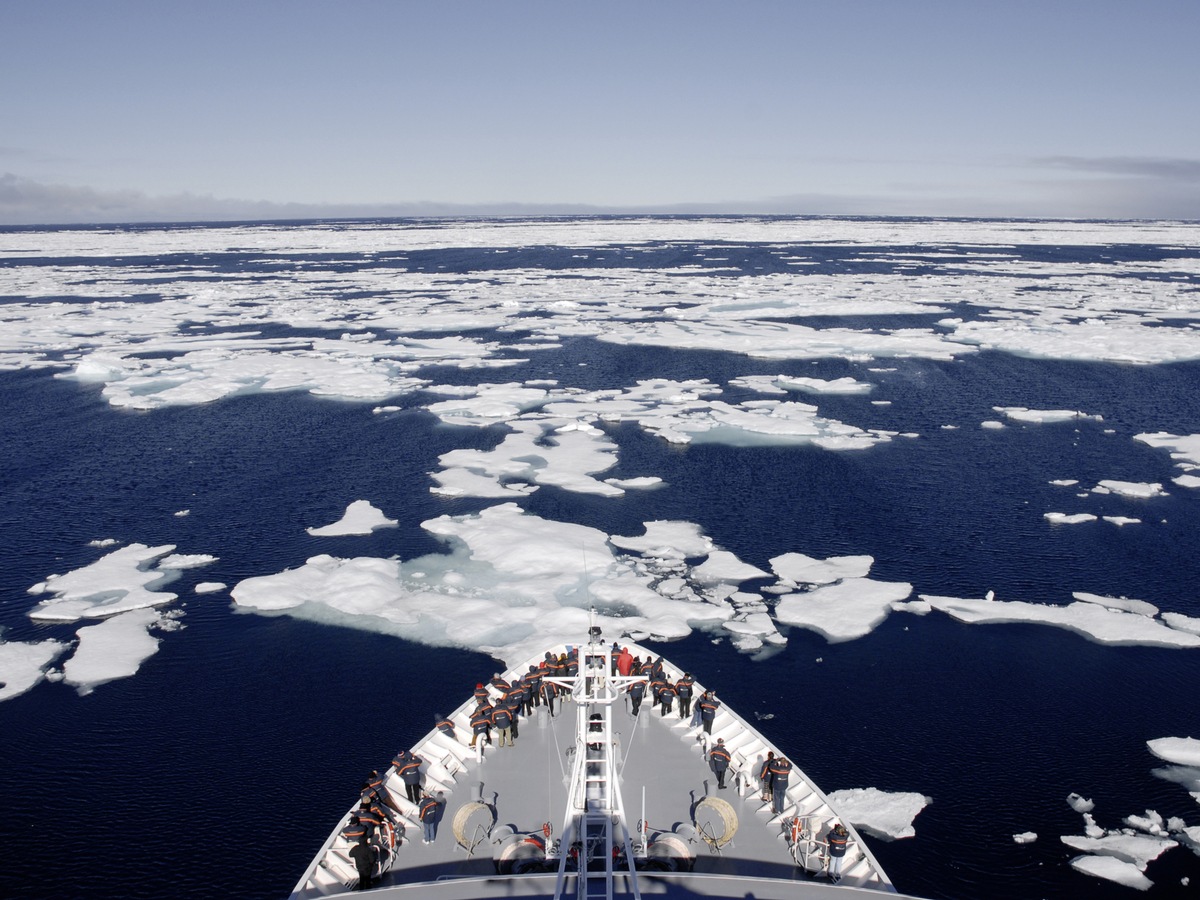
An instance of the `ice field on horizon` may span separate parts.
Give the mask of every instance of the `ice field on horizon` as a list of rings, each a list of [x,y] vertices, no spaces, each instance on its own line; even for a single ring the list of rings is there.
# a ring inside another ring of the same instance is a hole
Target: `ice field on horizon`
[[[550,487],[600,503],[667,486],[658,472],[611,478],[621,456],[611,428],[626,425],[674,446],[809,447],[824,453],[866,453],[931,436],[915,427],[882,431],[853,424],[853,404],[882,404],[900,359],[954,361],[986,350],[1026,357],[1143,366],[1200,359],[1200,223],[635,219],[625,220],[531,220],[17,231],[2,232],[0,367],[95,385],[113,411],[142,415],[254,393],[304,392],[325,401],[368,404],[380,418],[413,408],[459,430],[502,428],[504,437],[489,451],[463,446],[441,454],[427,478],[431,494],[483,501],[480,512],[412,522],[373,496],[335,497],[341,519],[293,523],[313,538],[353,538],[416,523],[443,548],[415,558],[316,554],[297,567],[195,586],[206,603],[230,602],[239,613],[292,616],[517,660],[551,642],[577,639],[594,605],[604,628],[638,639],[678,639],[699,631],[766,660],[794,628],[814,632],[832,644],[866,637],[892,614],[943,615],[974,625],[1021,622],[1068,630],[1098,644],[1200,650],[1200,618],[1172,609],[1171,597],[1126,598],[1069,590],[1054,598],[915,596],[912,582],[872,578],[873,556],[858,552],[819,559],[801,545],[770,560],[770,570],[747,563],[688,520],[646,521],[638,533],[618,534],[534,515],[521,507],[528,496]],[[94,561],[30,585],[32,622],[79,623],[72,640],[0,641],[0,701],[34,689],[43,680],[64,681],[82,693],[134,673],[188,618],[169,586],[182,570],[215,564],[205,547],[148,546],[131,537],[93,539]],[[1155,502],[1200,491],[1200,435],[1150,431],[1114,436],[1169,455],[1178,476],[1160,483],[1084,476],[1068,469],[1044,473],[1062,504],[1037,510],[1041,527],[1131,532],[1156,526]],[[578,338],[661,350],[722,352],[734,358],[729,377],[648,378],[598,390],[511,375],[523,362]],[[1108,832],[1085,819],[1085,835],[1061,838],[1083,854],[1071,864],[1088,874],[1145,890],[1147,863],[1177,844],[1200,853],[1200,832],[1182,822],[1156,824],[1152,816]],[[882,264],[904,268],[916,247],[959,247],[953,271],[837,275],[807,272],[805,242],[863,248]],[[759,242],[787,265],[787,271],[730,276],[713,263],[639,268],[638,254],[685,242],[715,256],[726,242]],[[993,417],[944,423],[943,441],[962,429],[1103,428],[1108,409],[1031,409],[997,398]],[[839,794],[851,822],[891,838],[905,837],[929,797],[857,789]],[[1179,247],[1180,257],[1104,264],[1022,260],[1014,247],[1119,243]],[[299,265],[287,273],[219,270],[208,257],[237,250],[303,263],[332,252],[364,255],[354,269]],[[497,266],[463,273],[410,270],[393,264],[407,252],[465,247],[496,255]],[[1200,741],[1162,737],[1148,748],[1200,803]],[[540,245],[570,248],[580,263],[560,270],[501,266],[504,254]],[[856,377],[813,378],[810,363],[833,358],[859,365]],[[737,361],[768,360],[774,375],[736,373]],[[1115,496],[1137,515],[1105,515],[1094,504]],[[912,324],[880,328],[857,320],[883,315]],[[448,385],[435,369],[461,372],[470,383]]]
[[[714,221],[639,219],[381,224],[8,232],[0,258],[55,254],[77,257],[70,266],[32,263],[0,269],[0,295],[26,299],[8,303],[0,345],[0,368],[46,368],[58,376],[99,383],[112,406],[145,410],[261,391],[307,391],[315,396],[377,403],[416,392],[431,415],[461,427],[506,426],[509,435],[492,451],[458,450],[443,454],[429,490],[446,496],[515,501],[544,485],[608,498],[663,485],[652,473],[634,480],[603,477],[617,463],[617,448],[602,426],[629,422],[671,443],[721,442],[733,446],[810,444],[829,451],[858,451],[920,434],[863,429],[827,416],[794,395],[868,397],[890,368],[870,365],[871,380],[813,378],[797,372],[729,379],[727,386],[706,380],[646,379],[617,390],[585,391],[551,382],[498,381],[487,376],[572,336],[770,358],[778,347],[791,364],[826,356],[867,362],[909,356],[948,360],[986,347],[1030,355],[1146,363],[1200,358],[1200,300],[1184,281],[1156,280],[1152,286],[1115,275],[1146,274],[1155,264],[1127,264],[1114,273],[1086,264],[1052,266],[1061,305],[1021,288],[1045,276],[1048,264],[1016,262],[1011,245],[1156,241],[1190,247],[1200,245],[1200,226],[1179,223],[905,222],[834,220],[720,220],[722,240],[778,243],[789,262],[799,261],[788,243],[816,239],[877,248],[948,241],[971,248],[966,274],[920,276],[740,275],[732,296],[727,281],[705,269],[497,270],[469,278],[366,266],[352,272],[304,272],[289,280],[227,273],[195,284],[191,264],[163,268],[86,266],[88,256],[257,249],[271,253],[373,252],[390,245],[421,249],[479,244],[500,250],[547,243],[595,254],[651,242],[708,239]],[[1097,641],[1192,647],[1200,628],[1186,616],[1119,615],[1086,606],[939,598],[905,603],[912,587],[865,578],[780,580],[762,596],[739,586],[770,573],[732,569],[714,575],[715,559],[687,572],[667,546],[622,563],[622,576],[638,586],[639,633],[675,638],[708,621],[750,651],[785,640],[772,620],[844,641],[867,634],[897,607],[913,613],[938,608],[964,621],[1030,621],[1070,628]],[[452,616],[431,612],[438,590],[460,598],[488,593],[499,583],[520,594],[521,585],[478,566],[454,584],[407,584],[399,574],[366,614],[312,598],[297,613],[507,654],[556,635],[552,617],[453,640]],[[34,617],[97,616],[172,602],[174,595],[148,589],[165,577],[136,568],[130,583],[39,604]],[[940,314],[975,306],[979,319],[942,318],[936,328],[810,328],[788,320],[815,315]],[[1174,485],[1194,491],[1200,480],[1200,436],[1159,432],[1132,438],[1170,453],[1181,472]],[[306,526],[312,535],[358,535],[398,523],[364,498],[345,498],[347,513],[340,522]],[[1041,410],[996,405],[995,410],[1017,426],[1044,427],[1104,419],[1102,410]],[[1043,514],[1048,524],[1141,525],[1143,518],[1054,509]],[[585,584],[566,571],[543,603],[569,619]],[[1166,495],[1162,486],[1112,479],[1099,480],[1089,491],[1145,499]],[[473,385],[442,386],[419,375],[431,365],[477,369],[481,375]],[[153,274],[155,300],[120,299]],[[271,323],[315,334],[266,338],[258,330]],[[1179,258],[1157,265],[1163,271],[1200,271],[1195,260]],[[493,616],[514,614],[504,602],[472,599]],[[721,398],[733,387],[763,397],[734,403]],[[482,327],[512,339],[477,340],[469,332]],[[636,536],[594,534],[596,547]],[[129,547],[94,564],[117,567]],[[404,622],[436,620],[424,633]],[[69,576],[104,581],[99,571]]]

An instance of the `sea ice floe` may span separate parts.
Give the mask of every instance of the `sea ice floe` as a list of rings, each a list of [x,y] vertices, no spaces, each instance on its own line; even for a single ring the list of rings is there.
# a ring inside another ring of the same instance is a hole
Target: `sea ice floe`
[[[714,548],[713,543],[696,524],[684,521],[665,521],[657,520],[644,523],[645,533],[641,537],[612,536],[610,540],[614,546],[649,556],[681,560],[685,558],[707,556]]]
[[[1114,493],[1126,497],[1140,499],[1147,499],[1153,497],[1168,496],[1160,483],[1137,483],[1106,479],[1099,482],[1096,487],[1092,488],[1092,493],[1103,494]]]
[[[1036,842],[1038,835],[1034,832],[1024,832],[1022,833],[1014,834],[1013,837],[1014,842],[1018,844],[1026,844]]]
[[[828,799],[837,812],[856,827],[887,840],[901,839],[915,836],[914,819],[933,800],[921,794],[910,792],[887,792],[874,788],[840,790],[829,794]]]
[[[523,512],[510,502],[465,516],[442,516],[422,523],[423,528],[447,542],[450,553],[429,555],[407,562],[372,558],[340,559],[326,555],[313,557],[297,570],[245,579],[230,592],[239,607],[262,612],[276,612],[391,633],[438,646],[459,646],[486,652],[508,661],[522,658],[555,641],[573,642],[587,625],[589,607],[597,608],[601,627],[614,637],[633,633],[671,639],[687,636],[695,625],[718,626],[738,613],[733,605],[673,585],[669,596],[654,588],[659,581],[652,560],[614,555],[618,542],[660,553],[659,541],[679,535],[689,551],[709,544],[695,529],[679,523],[649,523],[643,538],[614,538],[590,527],[548,520]],[[731,555],[723,553],[710,576],[739,579],[748,570]],[[683,550],[662,553],[668,564],[681,564]]]
[[[80,641],[74,655],[63,664],[64,681],[77,687],[82,694],[88,693],[99,684],[135,674],[143,662],[157,651],[158,639],[150,634],[151,629],[171,630],[177,626],[177,620],[170,614],[143,607],[110,617],[98,624],[81,627],[76,633]]]
[[[514,363],[502,353],[553,347],[566,336],[779,358],[958,357],[985,348],[1044,357],[1149,362],[1196,358],[1200,331],[1187,326],[1194,304],[1188,281],[1161,280],[1152,291],[1129,291],[1127,275],[1181,263],[1042,263],[1019,259],[1005,243],[997,255],[963,250],[953,270],[920,275],[798,272],[740,275],[732,297],[729,274],[704,266],[553,269],[501,268],[462,275],[368,266],[349,272],[302,266],[315,253],[365,254],[387,247],[452,246],[455,241],[521,242],[601,250],[632,241],[711,240],[714,221],[699,219],[690,224],[666,221],[500,223],[413,228],[409,225],[288,228],[245,226],[189,231],[90,232],[85,246],[74,232],[39,231],[34,249],[21,250],[25,236],[2,251],[5,256],[58,253],[75,257],[68,266],[15,260],[0,271],[0,294],[32,301],[7,305],[6,338],[0,345],[0,368],[63,365],[62,359],[83,355],[77,376],[103,380],[111,402],[150,407],[262,390],[311,390],[319,395],[362,398],[411,392],[422,383],[412,372],[424,365],[502,366]],[[1085,229],[1057,222],[1007,231],[996,226],[907,224],[890,235],[873,223],[774,221],[720,222],[723,237],[776,244],[817,239],[872,246],[885,242],[1079,242]],[[988,315],[942,319],[938,328],[808,328],[792,321],[802,316],[944,312],[951,298]],[[229,270],[213,283],[211,261],[251,242],[299,262],[289,274]],[[1179,240],[1187,225],[1092,225],[1082,239],[1099,243]],[[156,252],[186,251],[207,261],[155,269],[154,299],[125,299],[148,276],[139,259]],[[264,338],[259,330],[271,325],[328,332],[329,338]],[[519,335],[510,342],[476,340],[462,335],[481,329]],[[126,265],[80,265],[78,257],[131,259]],[[1052,273],[1062,305],[1050,304],[1041,288]],[[213,328],[216,333],[186,333],[191,328]]]
[[[341,519],[326,526],[306,528],[308,534],[321,537],[332,536],[363,535],[369,534],[378,529],[396,527],[399,521],[387,518],[382,511],[368,501],[359,499],[350,503]]]
[[[1112,856],[1099,856],[1084,855],[1073,858],[1070,862],[1071,867],[1085,874],[1143,891],[1153,887],[1153,883],[1137,866]]]
[[[161,558],[158,563],[159,569],[181,570],[204,567],[218,561],[218,557],[206,554],[170,554]]]
[[[1147,741],[1148,749],[1157,757],[1166,761],[1180,765],[1200,768],[1200,739],[1173,737],[1166,737]]]
[[[29,690],[44,678],[46,668],[70,645],[56,640],[44,640],[36,642],[0,642],[0,701],[10,699]]]
[[[1088,513],[1077,513],[1071,514],[1059,512],[1048,512],[1043,514],[1044,518],[1053,524],[1079,524],[1088,522],[1097,521],[1098,517],[1096,515]]]
[[[433,492],[458,496],[472,491],[472,485],[489,497],[510,495],[515,481],[519,491],[527,492],[537,486],[552,486],[574,492],[617,498],[625,493],[624,489],[614,484],[592,477],[617,465],[616,444],[602,431],[595,428],[564,427],[577,426],[578,422],[552,417],[511,420],[507,423],[511,431],[497,447],[488,451],[463,448],[447,452],[439,458],[444,471],[432,473],[439,485]]]
[[[1173,482],[1187,488],[1200,488],[1200,435],[1176,435],[1165,432],[1135,434],[1134,439],[1153,447],[1169,450],[1172,459],[1176,461],[1176,465],[1184,470],[1184,474],[1174,478]]]
[[[1095,805],[1093,800],[1085,798],[1076,793],[1071,793],[1066,799],[1067,804],[1076,812],[1082,814],[1080,815],[1089,813],[1093,810]]]
[[[730,385],[751,389],[763,394],[782,395],[791,390],[798,390],[809,394],[854,395],[868,394],[874,388],[871,383],[859,381],[849,376],[833,379],[823,379],[800,376],[780,375],[773,376],[744,376],[729,380]]]
[[[699,582],[703,584],[723,583],[736,584],[753,579],[768,577],[768,573],[754,566],[744,563],[731,552],[722,550],[712,550],[706,560],[693,568],[692,575]]]
[[[217,593],[226,590],[227,586],[224,582],[202,582],[195,585],[194,592],[198,594],[202,594]]]
[[[775,574],[783,581],[794,584],[829,584],[848,578],[866,578],[874,561],[873,557],[867,555],[834,557],[823,560],[796,553],[787,553],[773,558],[769,561]]]
[[[775,618],[779,623],[807,628],[818,632],[832,643],[856,639],[869,633],[885,619],[895,604],[905,600],[912,592],[911,584],[883,582],[867,578],[847,578],[837,583],[823,585],[811,591],[780,596],[775,607]]]
[[[148,546],[136,543],[111,552],[92,564],[61,575],[52,575],[28,590],[33,594],[53,593],[55,598],[41,602],[28,613],[33,620],[69,622],[82,618],[110,616],[136,609],[162,605],[175,600],[177,595],[153,589],[170,581],[175,573],[169,568],[165,571],[153,571],[148,566],[173,552],[175,545]]]
[[[1150,862],[1157,858],[1164,852],[1177,846],[1177,842],[1173,839],[1146,834],[1110,832],[1099,838],[1069,835],[1061,837],[1061,841],[1074,849],[1100,856],[1115,857],[1133,865],[1143,872]]]
[[[1176,629],[1158,618],[1122,609],[1115,609],[1089,601],[1077,601],[1065,606],[982,599],[967,599],[921,595],[921,599],[958,620],[967,623],[1005,623],[1028,622],[1058,626],[1073,631],[1098,642],[1108,644],[1187,648],[1200,647],[1200,635]]]
[[[1108,608],[1127,611],[1150,617],[1158,616],[1160,611],[1157,606],[1146,601],[1124,598],[1114,598],[1078,591],[1072,593],[1072,597],[1076,600],[1093,603]]]
[[[1011,420],[1026,423],[1048,423],[1084,420],[1103,421],[1103,417],[1098,415],[1090,415],[1080,411],[1066,410],[1036,410],[1023,407],[1006,407],[994,406],[994,411],[1001,413]]]

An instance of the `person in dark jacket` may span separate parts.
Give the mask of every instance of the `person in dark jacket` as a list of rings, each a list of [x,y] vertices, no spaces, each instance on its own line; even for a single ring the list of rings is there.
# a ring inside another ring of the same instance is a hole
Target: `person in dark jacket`
[[[675,689],[680,705],[680,717],[685,720],[691,716],[691,709],[694,690],[694,681],[688,673],[684,673],[683,677],[675,684]]]
[[[725,789],[726,786],[724,782],[725,776],[731,763],[731,755],[725,747],[723,738],[719,738],[716,744],[709,753],[709,764],[717,779],[719,789]]]
[[[435,726],[438,731],[446,735],[452,739],[456,738],[454,722],[450,719],[442,717],[440,714],[434,714]]]
[[[542,671],[538,666],[530,665],[524,679],[530,690],[530,705],[528,714],[532,714],[533,707],[541,706],[541,689]]]
[[[786,803],[786,790],[792,765],[785,757],[781,756],[772,760],[769,771],[771,776],[772,790],[772,806],[774,814],[781,814],[784,810]]]
[[[421,793],[421,776],[420,767],[423,760],[409,750],[402,749],[396,755],[393,761],[397,774],[405,784],[407,800],[414,803],[419,802]]]
[[[367,798],[362,798],[359,808],[354,812],[360,824],[364,828],[366,836],[370,839],[374,834],[375,830],[382,825],[384,816],[376,811],[372,804],[371,800]]]
[[[480,736],[483,735],[487,743],[491,743],[490,735],[492,707],[485,703],[481,703],[472,714],[470,720],[473,733],[469,746],[474,749]]]
[[[646,679],[638,677],[640,679],[630,684],[628,691],[631,702],[631,712],[633,716],[638,716],[640,705],[644,696],[647,684]]]
[[[351,815],[346,826],[342,829],[342,836],[346,838],[352,844],[356,843],[362,838],[367,837],[367,828],[362,823],[358,815]]]
[[[551,717],[555,716],[555,700],[559,692],[559,688],[557,684],[547,680],[544,676],[540,686],[541,695],[544,702]]]
[[[712,691],[706,691],[700,700],[698,705],[703,731],[707,734],[711,734],[712,725],[718,710],[721,704],[716,699]]]
[[[423,826],[424,843],[428,844],[436,841],[438,823],[441,817],[443,805],[442,795],[440,791],[438,797],[427,796],[423,798],[419,806],[419,816]]]
[[[839,822],[832,828],[827,837],[828,851],[828,876],[835,883],[840,881],[843,860],[848,848],[849,833],[843,824]]]
[[[510,747],[515,746],[512,734],[513,715],[507,705],[502,704],[493,709],[491,722],[493,726],[497,728],[499,736],[498,744],[501,748],[505,746],[506,740]]]
[[[759,778],[761,789],[761,801],[766,802],[771,799],[772,791],[772,777],[770,772],[770,768],[775,756],[774,751],[768,751],[767,757],[760,769],[759,774]]]
[[[370,889],[378,857],[378,850],[369,843],[367,836],[363,834],[355,845],[350,849],[349,854],[354,861],[359,875],[358,890]]]
[[[658,699],[660,706],[660,716],[665,717],[671,713],[676,692],[674,687],[669,682],[664,680],[660,689]]]

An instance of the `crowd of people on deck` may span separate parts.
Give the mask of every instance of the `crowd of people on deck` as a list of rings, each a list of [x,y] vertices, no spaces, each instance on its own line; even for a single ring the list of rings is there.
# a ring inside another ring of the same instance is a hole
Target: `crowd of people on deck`
[[[468,746],[475,749],[480,740],[493,745],[493,730],[497,747],[515,747],[521,718],[533,715],[535,709],[544,706],[553,718],[568,690],[552,680],[579,675],[579,647],[569,647],[566,653],[546,652],[543,660],[510,681],[497,672],[488,683],[478,682],[474,689],[475,706],[469,717],[471,736]],[[611,674],[635,678],[625,686],[632,716],[638,716],[644,699],[649,695],[651,712],[657,707],[662,718],[673,715],[678,700],[678,716],[709,735],[721,704],[712,691],[704,691],[695,703],[695,680],[686,672],[675,681],[670,678],[662,657],[640,659],[614,642],[611,649]],[[406,815],[387,789],[384,776],[373,770],[361,787],[360,804],[342,831],[357,869],[360,889],[370,887],[384,847],[394,846],[401,816]],[[405,790],[405,800],[413,806],[423,828],[423,844],[434,843],[445,806],[444,793],[431,794],[422,790],[422,758],[409,749],[401,749],[391,763]],[[762,802],[771,802],[774,814],[783,813],[792,763],[770,750],[758,773]],[[716,777],[718,789],[726,789],[725,778],[734,761],[722,737],[706,753],[708,765]],[[829,835],[829,875],[834,878],[835,859],[838,873],[846,845],[844,827],[839,824]],[[458,741],[453,720],[437,715],[436,730]]]

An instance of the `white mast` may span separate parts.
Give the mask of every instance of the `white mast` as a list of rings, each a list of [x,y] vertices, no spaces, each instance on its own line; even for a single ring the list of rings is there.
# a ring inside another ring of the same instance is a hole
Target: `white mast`
[[[577,722],[571,780],[564,815],[555,900],[565,900],[568,861],[574,856],[577,862],[575,897],[579,900],[614,900],[615,848],[623,853],[630,891],[635,900],[640,900],[635,861],[617,775],[611,714],[612,705],[619,699],[618,689],[636,679],[612,675],[612,655],[601,636],[600,629],[593,624],[589,629],[589,644],[579,648],[578,673],[575,677],[554,678],[550,681],[570,691],[576,704]]]

